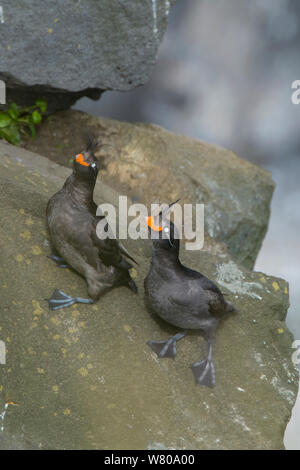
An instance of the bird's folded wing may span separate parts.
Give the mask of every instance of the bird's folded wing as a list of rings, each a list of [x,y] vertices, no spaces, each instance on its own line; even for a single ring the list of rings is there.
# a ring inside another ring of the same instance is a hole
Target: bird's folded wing
[[[192,279],[180,285],[168,296],[169,301],[173,304],[184,309],[188,309],[196,314],[200,310],[208,311],[208,297],[206,293],[202,288],[200,284],[198,279]]]
[[[132,258],[125,248],[119,243],[112,231],[106,219],[102,217],[94,217],[92,224],[91,231],[91,235],[94,245],[98,248],[99,256],[103,261],[104,263],[108,264],[125,269],[129,269],[133,266],[123,258],[123,255],[135,262],[134,258]],[[98,225],[99,221],[101,222],[101,226]]]

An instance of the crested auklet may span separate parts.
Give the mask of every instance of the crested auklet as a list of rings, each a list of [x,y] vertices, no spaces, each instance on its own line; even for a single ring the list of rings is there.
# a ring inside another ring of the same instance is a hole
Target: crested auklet
[[[144,282],[145,290],[145,302],[147,307],[168,323],[185,330],[165,341],[151,341],[147,343],[159,358],[176,357],[176,342],[183,338],[189,330],[202,330],[208,343],[208,353],[206,359],[191,365],[192,370],[197,384],[214,387],[216,382],[214,365],[212,361],[212,349],[216,331],[220,318],[235,310],[234,306],[226,300],[216,284],[200,273],[184,266],[179,259],[179,251],[180,245],[178,231],[173,222],[165,217],[175,203],[172,203],[167,209],[156,216],[147,218],[147,223],[151,234],[156,234],[156,238],[152,239],[152,258],[149,272]]]
[[[100,239],[96,234],[97,223],[105,218],[104,214],[96,215],[97,207],[93,199],[93,193],[99,170],[99,162],[93,153],[98,143],[92,140],[85,151],[76,156],[73,163],[73,172],[67,179],[62,189],[52,196],[48,202],[46,216],[51,242],[56,252],[50,256],[60,267],[70,266],[85,278],[88,286],[88,293],[91,299],[73,298],[59,290],[55,290],[52,296],[48,301],[50,309],[55,310],[69,306],[77,302],[84,303],[92,303],[113,287],[122,285],[126,286],[136,293],[138,288],[128,272],[132,266],[124,257],[128,258],[135,262],[124,247],[114,238]],[[108,223],[102,228],[106,232],[110,230]]]

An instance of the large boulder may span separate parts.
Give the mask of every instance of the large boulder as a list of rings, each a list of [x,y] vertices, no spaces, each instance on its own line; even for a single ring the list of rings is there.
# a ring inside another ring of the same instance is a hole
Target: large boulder
[[[148,339],[165,339],[176,330],[149,316],[143,304],[143,280],[149,268],[151,241],[128,241],[127,246],[140,263],[134,274],[140,292],[137,296],[125,288],[114,289],[93,306],[78,305],[56,312],[49,311],[46,300],[57,287],[72,295],[87,296],[85,281],[74,272],[58,268],[47,256],[50,251],[45,224],[45,209],[48,198],[61,187],[70,170],[29,151],[0,143],[0,241],[1,245],[0,300],[0,339],[7,344],[6,365],[0,365],[0,422],[0,448],[10,441],[10,447],[70,449],[78,448],[117,449],[160,449],[165,448],[188,449],[283,449],[283,437],[297,393],[298,374],[291,361],[292,336],[286,327],[285,318],[289,303],[288,284],[283,280],[260,273],[250,272],[238,265],[225,253],[219,255],[212,249],[205,252],[181,252],[181,261],[214,279],[239,309],[239,313],[227,319],[218,330],[214,356],[217,378],[217,387],[209,389],[195,385],[189,365],[205,355],[205,342],[199,334],[188,335],[178,346],[178,354],[175,360],[158,360],[145,343]],[[98,202],[110,201],[118,204],[118,194],[98,180],[95,198]],[[3,409],[10,400],[16,403]]]
[[[219,242],[226,243],[229,251],[235,260],[248,268],[252,269],[266,232],[270,213],[270,203],[274,188],[270,173],[248,162],[237,157],[234,153],[219,146],[171,133],[158,126],[150,124],[133,124],[95,117],[78,111],[69,111],[55,114],[43,124],[36,141],[29,140],[25,147],[43,154],[54,161],[69,165],[74,155],[82,150],[84,133],[91,131],[99,138],[100,148],[97,154],[105,167],[101,173],[101,179],[118,191],[131,196],[133,200],[148,204],[158,200],[171,201],[181,197],[182,203],[204,203],[206,229],[209,235]]]
[[[103,0],[99,1],[89,0],[84,1],[64,0],[65,2],[29,0],[24,8],[20,3],[9,0],[2,0],[3,20],[1,24],[1,36],[0,43],[1,51],[0,78],[6,82],[8,99],[31,104],[34,98],[42,96],[48,100],[50,110],[67,108],[80,97],[85,95],[97,99],[103,90],[116,90],[125,91],[144,84],[148,79],[156,59],[158,47],[165,32],[170,9],[175,0],[166,1],[148,0]]]

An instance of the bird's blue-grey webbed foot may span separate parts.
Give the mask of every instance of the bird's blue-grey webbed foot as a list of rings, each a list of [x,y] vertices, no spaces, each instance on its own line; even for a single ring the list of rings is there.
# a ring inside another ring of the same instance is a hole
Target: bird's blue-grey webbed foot
[[[80,303],[91,304],[95,302],[91,299],[85,299],[78,297],[73,298],[61,291],[62,290],[55,289],[54,293],[50,299],[48,299],[49,308],[52,310],[57,310],[68,307],[76,303]]]
[[[204,361],[197,362],[193,364],[192,364],[191,368],[193,372],[195,379],[196,383],[202,385],[212,388],[216,385],[215,371],[213,362],[208,360],[202,360]]]
[[[52,254],[47,257],[49,258],[55,262],[58,266],[58,267],[63,268],[69,268],[70,266],[66,263],[64,259],[59,256],[55,254]]]
[[[148,341],[147,343],[152,350],[156,353],[159,358],[175,358],[177,351],[176,346],[176,342],[183,338],[186,334],[186,332],[182,332],[184,333],[179,333],[176,335],[164,341]]]
[[[196,384],[204,385],[211,388],[215,387],[216,383],[215,368],[212,359],[212,342],[209,346],[209,351],[207,359],[195,363],[190,366],[192,370],[195,378]]]

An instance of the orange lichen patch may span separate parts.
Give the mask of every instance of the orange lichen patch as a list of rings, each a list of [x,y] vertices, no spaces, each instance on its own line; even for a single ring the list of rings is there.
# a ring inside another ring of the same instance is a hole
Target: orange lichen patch
[[[27,230],[23,232],[20,235],[20,237],[26,240],[29,240],[31,238],[31,234],[30,231]]]
[[[61,323],[61,322],[58,318],[54,317],[51,317],[50,319],[51,323],[53,323],[55,325],[60,325]]]
[[[42,314],[44,311],[44,310],[40,305],[40,303],[36,300],[32,300],[32,304],[34,309],[33,314],[34,316],[38,316]]]
[[[37,245],[36,245],[32,247],[31,253],[37,256],[42,254],[42,252],[41,248]]]
[[[78,154],[76,157],[76,162],[80,163],[81,165],[89,167],[88,166],[90,165],[86,162],[85,161],[83,155],[84,154]]]
[[[25,225],[29,225],[27,226],[32,225],[34,224],[34,223],[31,217],[27,218],[25,221]]]
[[[131,330],[131,329],[130,325],[125,324],[124,326],[123,324],[123,330],[124,328],[125,332],[129,333]]]
[[[88,370],[84,367],[81,368],[77,370],[79,371],[77,371],[82,377],[86,377],[88,374]]]
[[[147,225],[153,230],[158,232],[162,231],[162,227],[160,226],[156,226],[154,223],[154,217],[150,216],[151,217],[148,217],[147,221]]]
[[[135,268],[131,268],[131,269],[130,273],[132,278],[135,279],[138,277],[138,274],[136,269]]]

